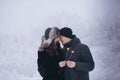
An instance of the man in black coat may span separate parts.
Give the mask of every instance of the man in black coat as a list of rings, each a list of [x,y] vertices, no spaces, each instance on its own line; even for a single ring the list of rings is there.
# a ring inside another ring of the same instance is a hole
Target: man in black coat
[[[89,80],[89,71],[92,71],[94,68],[94,63],[93,58],[90,51],[88,46],[84,44],[82,44],[78,38],[74,35],[72,34],[72,30],[70,28],[66,27],[65,27],[61,29],[60,32],[60,39],[62,43],[64,46],[64,48],[61,54],[63,53],[64,59],[64,61],[59,62],[59,65],[63,71],[65,75],[65,80]]]

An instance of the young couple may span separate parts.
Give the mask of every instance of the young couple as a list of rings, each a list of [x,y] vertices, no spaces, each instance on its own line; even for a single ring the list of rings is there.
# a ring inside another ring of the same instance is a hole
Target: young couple
[[[43,80],[89,80],[89,71],[92,71],[94,68],[94,62],[90,51],[88,46],[82,43],[81,42],[73,33],[71,29],[72,28],[65,27],[59,30],[57,27],[52,27],[54,28],[47,28],[43,37],[42,36],[42,41],[40,46],[38,50],[38,57],[37,61],[38,65],[38,70],[40,74],[43,78]],[[62,45],[64,46],[61,46]]]

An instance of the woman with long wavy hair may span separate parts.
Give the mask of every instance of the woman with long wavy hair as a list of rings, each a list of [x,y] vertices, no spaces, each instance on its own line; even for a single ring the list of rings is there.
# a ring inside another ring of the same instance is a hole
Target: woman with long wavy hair
[[[47,28],[43,37],[42,36],[42,41],[40,46],[38,50],[38,57],[37,62],[38,66],[38,70],[40,74],[43,78],[43,80],[63,80],[63,75],[60,70],[60,68],[58,64],[62,59],[61,54],[58,53],[56,49],[58,48],[59,44],[58,45],[59,37],[58,39],[60,32],[59,34],[59,29],[55,27],[53,28]]]

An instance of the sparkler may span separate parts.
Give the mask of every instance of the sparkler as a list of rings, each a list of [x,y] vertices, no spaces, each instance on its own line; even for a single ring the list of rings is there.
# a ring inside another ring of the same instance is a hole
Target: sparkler
[[[67,60],[70,48],[67,48],[66,59]]]
[[[71,58],[74,53],[74,51],[72,50],[69,58],[67,59],[71,59]]]

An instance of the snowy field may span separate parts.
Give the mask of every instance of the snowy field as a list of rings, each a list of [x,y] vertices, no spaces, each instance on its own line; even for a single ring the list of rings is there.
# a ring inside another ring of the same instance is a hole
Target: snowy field
[[[81,39],[81,41],[89,46],[93,56],[95,63],[95,69],[91,72],[90,73],[90,80],[119,80],[120,78],[120,1],[118,0],[77,0],[72,1],[68,0],[69,1],[62,0],[58,1],[52,0],[44,1],[46,0],[0,0],[0,80],[42,80],[42,78],[39,74],[37,70],[37,50],[40,43],[41,36],[43,35],[44,31],[47,27],[52,27],[56,26],[60,28],[67,26],[73,29],[74,34]]]

